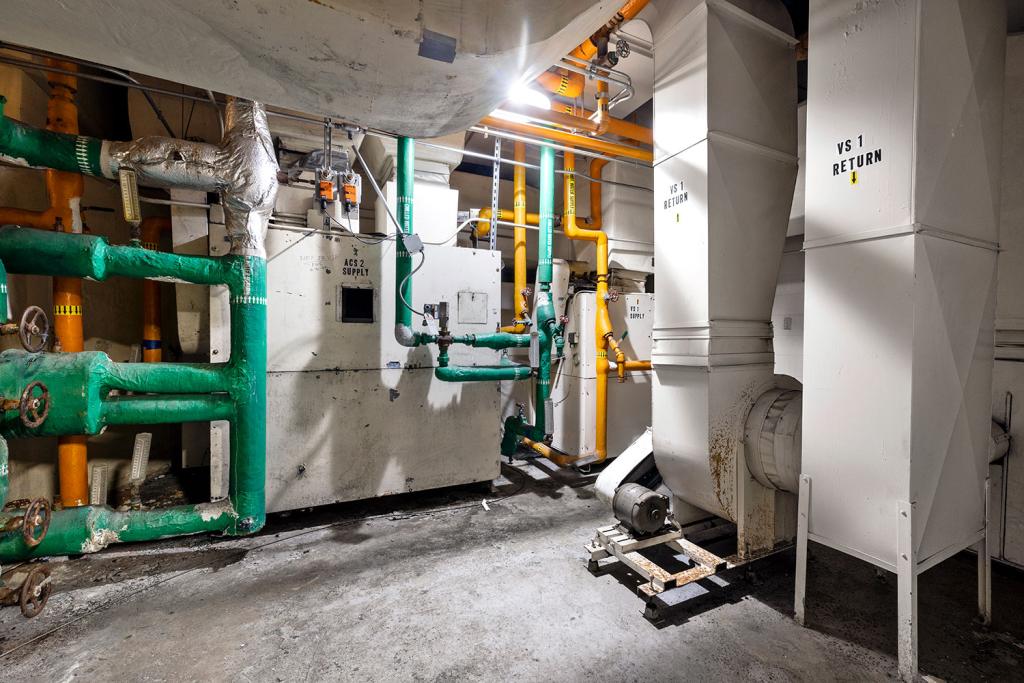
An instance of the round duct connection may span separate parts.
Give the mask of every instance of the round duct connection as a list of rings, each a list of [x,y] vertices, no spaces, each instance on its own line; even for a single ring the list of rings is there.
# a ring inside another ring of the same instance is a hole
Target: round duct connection
[[[774,388],[761,395],[754,404],[747,416],[744,437],[745,455],[747,466],[752,476],[765,487],[794,493],[798,491],[800,469],[801,439],[802,391],[793,389]]]

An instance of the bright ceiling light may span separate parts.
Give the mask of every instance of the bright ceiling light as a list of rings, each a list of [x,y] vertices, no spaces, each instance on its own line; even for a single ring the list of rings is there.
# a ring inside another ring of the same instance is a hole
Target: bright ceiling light
[[[508,100],[513,103],[526,105],[546,110],[550,110],[550,99],[542,93],[520,82],[510,88],[508,96]]]

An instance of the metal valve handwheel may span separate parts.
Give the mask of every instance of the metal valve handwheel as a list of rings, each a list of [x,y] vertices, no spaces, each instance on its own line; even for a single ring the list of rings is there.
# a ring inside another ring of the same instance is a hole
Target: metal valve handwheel
[[[52,591],[52,585],[50,577],[50,569],[44,565],[36,565],[31,570],[22,585],[20,593],[19,606],[24,617],[33,618],[42,612]]]
[[[47,533],[51,518],[51,507],[49,501],[38,497],[31,502],[23,518],[22,525],[22,537],[29,548],[35,547],[41,543]]]
[[[50,405],[50,396],[47,387],[41,382],[35,381],[24,387],[19,404],[19,414],[23,425],[28,428],[33,429],[41,426],[48,416]]]
[[[44,350],[48,344],[51,330],[48,318],[43,310],[37,306],[30,306],[24,311],[19,324],[18,331],[20,340],[25,350],[35,353]]]

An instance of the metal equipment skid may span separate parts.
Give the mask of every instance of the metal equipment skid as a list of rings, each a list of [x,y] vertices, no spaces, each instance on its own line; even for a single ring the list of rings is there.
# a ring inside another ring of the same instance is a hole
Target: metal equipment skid
[[[638,595],[645,600],[644,617],[656,621],[661,618],[661,609],[666,606],[660,597],[663,593],[709,577],[723,571],[745,566],[755,561],[790,548],[792,543],[781,543],[766,551],[741,555],[737,553],[722,557],[694,542],[721,539],[725,527],[734,528],[732,524],[707,528],[702,526],[690,534],[673,522],[660,533],[638,537],[621,523],[598,528],[595,539],[584,548],[589,553],[588,570],[595,573],[617,561],[624,564],[644,580],[637,588]],[[675,554],[684,556],[689,566],[681,571],[672,572],[640,552],[664,545]],[[600,564],[600,560],[614,558],[612,562]],[[687,539],[685,535],[690,535],[693,540]]]

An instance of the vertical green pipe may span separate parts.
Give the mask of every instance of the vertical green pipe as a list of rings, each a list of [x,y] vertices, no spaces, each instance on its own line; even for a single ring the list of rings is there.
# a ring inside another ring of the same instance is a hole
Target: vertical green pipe
[[[539,213],[540,231],[537,275],[539,296],[534,318],[540,338],[540,354],[535,397],[535,433],[547,437],[551,432],[552,425],[546,425],[546,411],[551,392],[551,347],[556,319],[551,295],[553,244],[554,201],[555,187],[554,158],[554,148],[541,146],[539,190]]]
[[[540,151],[539,206],[539,225],[540,229],[538,257],[537,280],[542,290],[546,287],[549,292],[553,276],[552,268],[555,177],[554,172],[554,149],[544,145]]]
[[[0,437],[0,510],[6,501],[7,495],[9,488],[9,473],[8,448],[6,440]]]
[[[8,279],[6,269],[2,261],[0,261],[0,322],[5,322],[10,319],[8,305]]]
[[[404,235],[413,234],[413,203],[415,152],[413,139],[401,136],[397,142],[397,214],[400,230],[397,236],[395,279],[395,304],[396,338],[405,346],[416,346],[415,336],[412,332],[412,312],[404,302],[412,303],[412,259],[404,244]]]
[[[553,426],[548,424],[545,414],[551,391],[551,347],[558,330],[551,294],[552,269],[555,178],[554,167],[554,149],[550,147],[541,146],[539,194],[539,234],[537,275],[538,297],[533,317],[540,350],[535,390],[535,424],[527,424],[520,416],[510,416],[506,419],[501,451],[503,455],[510,456],[517,450],[520,437],[526,436],[535,441],[546,441]]]
[[[265,493],[266,461],[266,373],[267,367],[266,260],[260,257],[244,257],[241,291],[233,291],[231,301],[231,360],[235,373],[235,385],[231,392],[235,405],[235,422],[231,425],[229,494],[237,518],[232,533],[239,534],[253,533],[263,527],[266,516]]]

